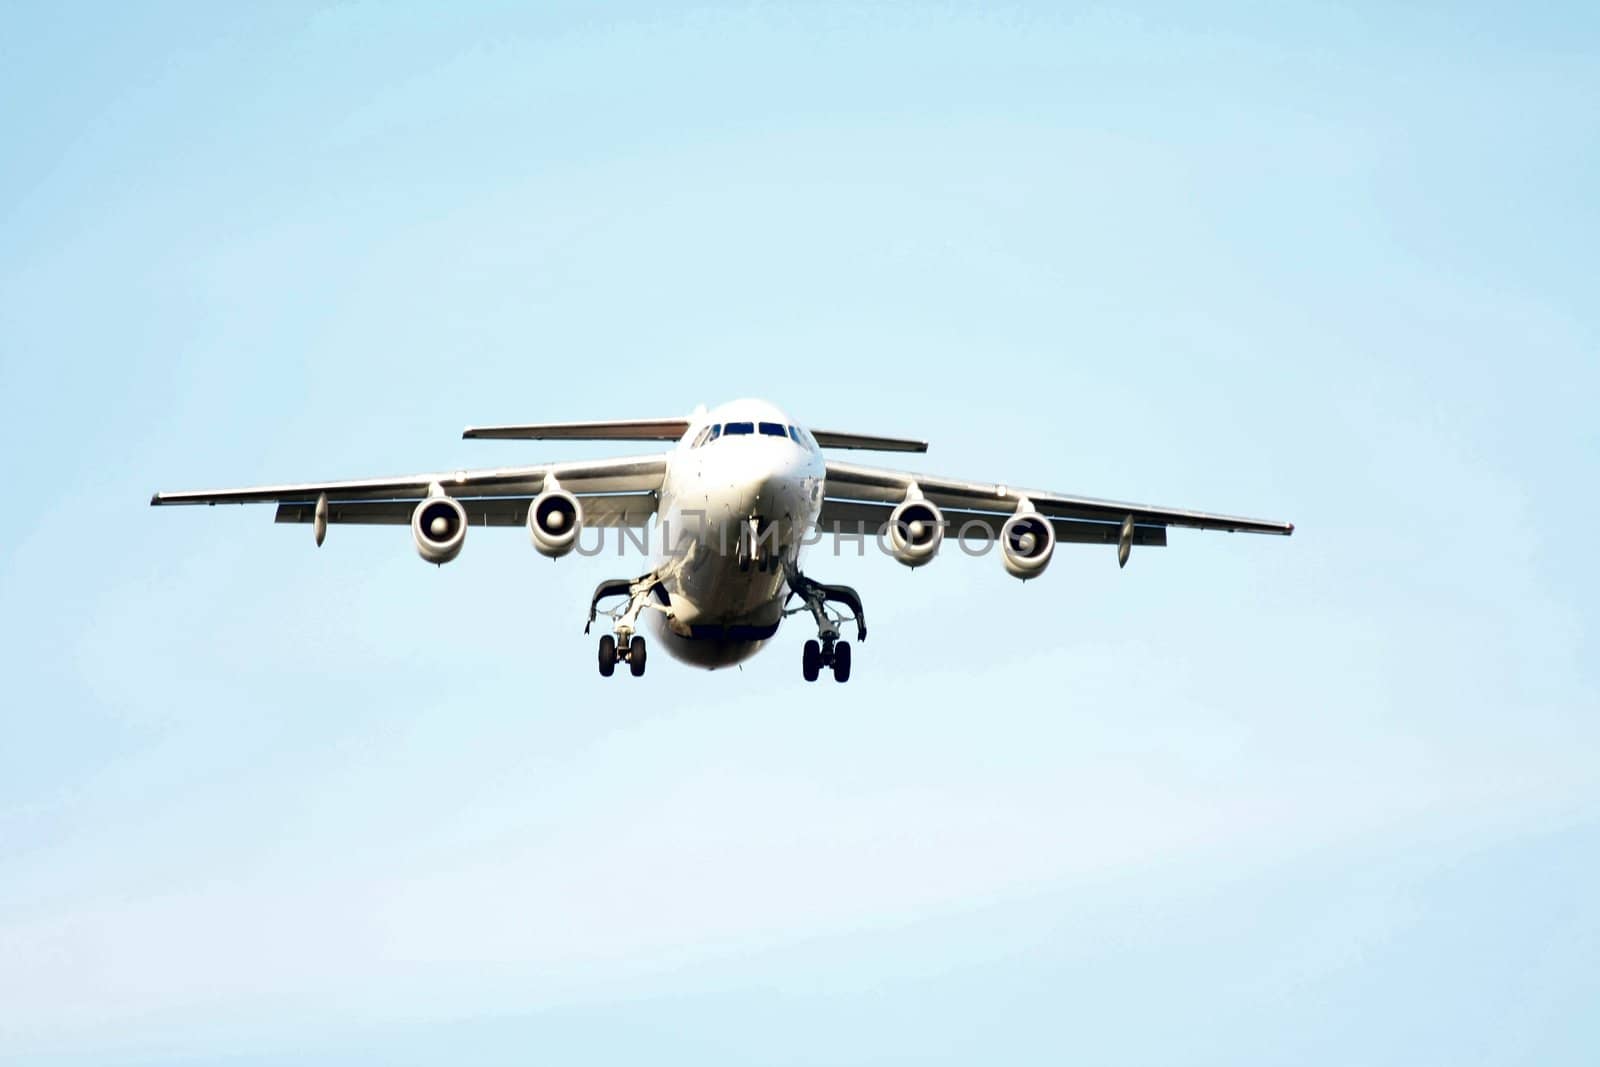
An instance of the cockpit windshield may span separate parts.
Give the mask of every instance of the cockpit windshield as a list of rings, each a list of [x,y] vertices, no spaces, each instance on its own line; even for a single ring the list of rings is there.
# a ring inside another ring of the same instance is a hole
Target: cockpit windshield
[[[750,436],[757,435],[782,438],[786,437],[803,448],[809,448],[806,434],[799,427],[773,422],[748,422],[742,421],[710,425],[702,429],[691,444],[690,448],[698,448],[716,441],[723,436]]]

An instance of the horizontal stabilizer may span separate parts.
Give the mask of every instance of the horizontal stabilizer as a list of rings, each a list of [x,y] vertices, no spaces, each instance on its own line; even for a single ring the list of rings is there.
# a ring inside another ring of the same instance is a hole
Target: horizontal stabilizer
[[[564,440],[649,440],[676,441],[686,433],[690,425],[689,420],[681,418],[622,420],[469,427],[463,433],[464,439]]]
[[[687,418],[595,421],[468,427],[462,437],[469,439],[535,440],[645,440],[678,441],[693,424]],[[820,447],[844,449],[923,453],[929,448],[926,442],[911,439],[813,429],[812,433]]]
[[[820,446],[828,448],[924,453],[928,450],[928,442],[908,439],[820,430],[811,430],[812,434]]]

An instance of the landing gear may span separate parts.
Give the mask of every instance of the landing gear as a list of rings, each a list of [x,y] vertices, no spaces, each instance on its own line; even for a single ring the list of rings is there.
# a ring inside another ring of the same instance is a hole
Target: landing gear
[[[857,641],[864,641],[866,634],[863,608],[858,594],[848,586],[823,584],[807,578],[790,563],[785,569],[792,597],[798,596],[804,601],[803,606],[788,610],[785,615],[809,610],[816,622],[818,637],[805,643],[802,658],[802,673],[807,683],[817,680],[823,667],[831,667],[836,682],[847,682],[851,673],[851,644],[839,638],[838,623],[854,620],[857,630]],[[851,613],[850,617],[842,615],[826,607],[830,602],[844,605]]]
[[[601,675],[607,677],[613,676],[618,662],[626,661],[630,672],[635,678],[644,675],[646,662],[646,642],[642,636],[635,635],[630,638],[626,645],[620,645],[614,636],[607,634],[600,637],[598,651],[598,668]]]
[[[824,666],[830,667],[836,681],[842,683],[848,681],[851,673],[851,646],[848,641],[840,640],[820,644],[815,640],[808,640],[803,647],[802,664],[803,677],[809,683],[817,680]]]
[[[646,640],[635,632],[640,613],[651,609],[669,613],[670,601],[657,574],[653,573],[635,580],[610,580],[600,584],[593,595],[589,619],[590,626],[600,613],[599,604],[604,599],[622,596],[628,597],[623,605],[603,612],[613,620],[613,634],[602,635],[599,642],[599,670],[602,676],[611,677],[618,662],[627,662],[630,675],[640,677],[646,672]]]

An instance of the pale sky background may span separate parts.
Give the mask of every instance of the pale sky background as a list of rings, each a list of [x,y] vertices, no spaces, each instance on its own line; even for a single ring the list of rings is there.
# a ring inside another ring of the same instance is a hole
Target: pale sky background
[[[0,1061],[33,1064],[972,1064],[1576,1064],[1600,1061],[1600,583],[1597,579],[1600,20],[1593,5],[740,6],[236,4],[4,5],[0,29],[0,433],[9,481],[0,548]],[[542,560],[518,530],[472,531],[460,561],[428,568],[400,529],[334,529],[324,549],[261,509],[150,510],[150,492],[603,455],[605,447],[459,441],[466,423],[671,415],[745,394],[772,398],[802,423],[931,439],[915,464],[940,473],[1296,521],[1292,540],[1180,531],[1118,572],[1111,549],[1064,546],[1044,579],[1024,585],[957,553],[914,575],[880,558],[811,561],[813,574],[860,588],[872,627],[849,686],[800,680],[798,623],[742,671],[701,674],[656,655],[645,679],[597,677],[583,619],[592,586],[641,560]]]

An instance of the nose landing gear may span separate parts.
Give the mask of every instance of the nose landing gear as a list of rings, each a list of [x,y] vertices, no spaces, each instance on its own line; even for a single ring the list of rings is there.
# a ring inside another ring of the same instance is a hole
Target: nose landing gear
[[[840,622],[855,621],[858,641],[864,641],[866,634],[863,608],[858,594],[848,586],[823,584],[807,578],[791,564],[786,569],[791,598],[798,596],[803,600],[803,606],[787,610],[785,615],[809,610],[817,625],[818,639],[805,642],[802,658],[802,672],[806,682],[816,681],[823,667],[831,668],[836,682],[848,682],[851,673],[852,653],[850,642],[840,639],[838,626]],[[850,610],[851,615],[846,616],[832,610],[827,606],[830,602],[841,604]]]

